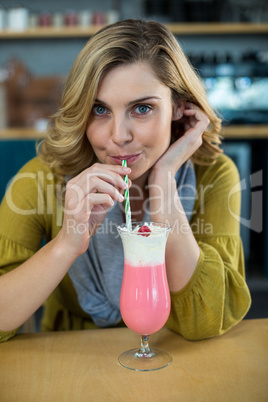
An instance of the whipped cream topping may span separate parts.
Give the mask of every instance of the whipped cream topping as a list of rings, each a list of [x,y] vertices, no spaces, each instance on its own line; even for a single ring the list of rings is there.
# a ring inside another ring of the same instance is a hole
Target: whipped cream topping
[[[156,226],[155,224],[147,223],[142,223],[144,224],[135,226],[133,230],[130,232],[124,227],[120,227],[120,234],[123,244],[125,261],[131,265],[140,266],[154,265],[163,264],[165,260],[165,248],[167,237],[169,232],[166,227]],[[147,226],[148,226],[151,232],[149,236],[144,236],[138,232],[142,225]]]

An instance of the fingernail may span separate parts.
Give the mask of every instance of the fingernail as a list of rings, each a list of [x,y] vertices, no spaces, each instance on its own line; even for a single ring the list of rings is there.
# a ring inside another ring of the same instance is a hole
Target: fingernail
[[[123,167],[123,171],[126,173],[130,173],[131,171],[131,169],[127,167]]]
[[[119,200],[122,201],[124,200],[123,194],[122,196],[119,192]]]

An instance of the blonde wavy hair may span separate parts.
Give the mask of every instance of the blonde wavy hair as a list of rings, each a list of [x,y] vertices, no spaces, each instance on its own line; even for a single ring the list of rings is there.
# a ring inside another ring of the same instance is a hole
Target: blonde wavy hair
[[[220,138],[221,120],[212,109],[207,99],[204,85],[188,61],[174,35],[161,24],[153,21],[139,20],[125,20],[105,27],[90,38],[78,56],[70,72],[63,91],[61,107],[50,121],[47,135],[39,147],[39,156],[52,167],[63,174],[74,176],[95,163],[96,157],[85,133],[89,116],[95,100],[99,83],[104,74],[116,66],[139,62],[149,63],[160,81],[171,89],[173,100],[181,99],[195,103],[206,113],[210,121],[209,129],[204,132],[202,145],[191,158],[196,164],[211,164],[222,151],[219,146],[221,142]],[[172,122],[172,142],[183,133],[183,128],[178,122]]]

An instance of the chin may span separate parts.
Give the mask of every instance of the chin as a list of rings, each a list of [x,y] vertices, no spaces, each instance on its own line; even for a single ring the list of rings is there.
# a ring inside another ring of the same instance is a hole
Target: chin
[[[144,169],[140,170],[139,168],[139,171],[135,171],[135,168],[132,169],[134,170],[130,173],[129,177],[131,181],[132,180],[133,181],[138,179],[144,176],[148,176],[149,172],[149,169],[143,170]]]

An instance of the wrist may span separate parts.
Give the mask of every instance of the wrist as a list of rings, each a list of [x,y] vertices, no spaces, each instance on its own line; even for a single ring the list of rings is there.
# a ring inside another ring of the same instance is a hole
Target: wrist
[[[61,229],[55,238],[51,241],[51,245],[55,254],[56,259],[65,261],[67,264],[71,265],[75,260],[82,252],[80,252],[80,250],[75,247],[75,242],[70,241],[63,231],[62,229]]]

